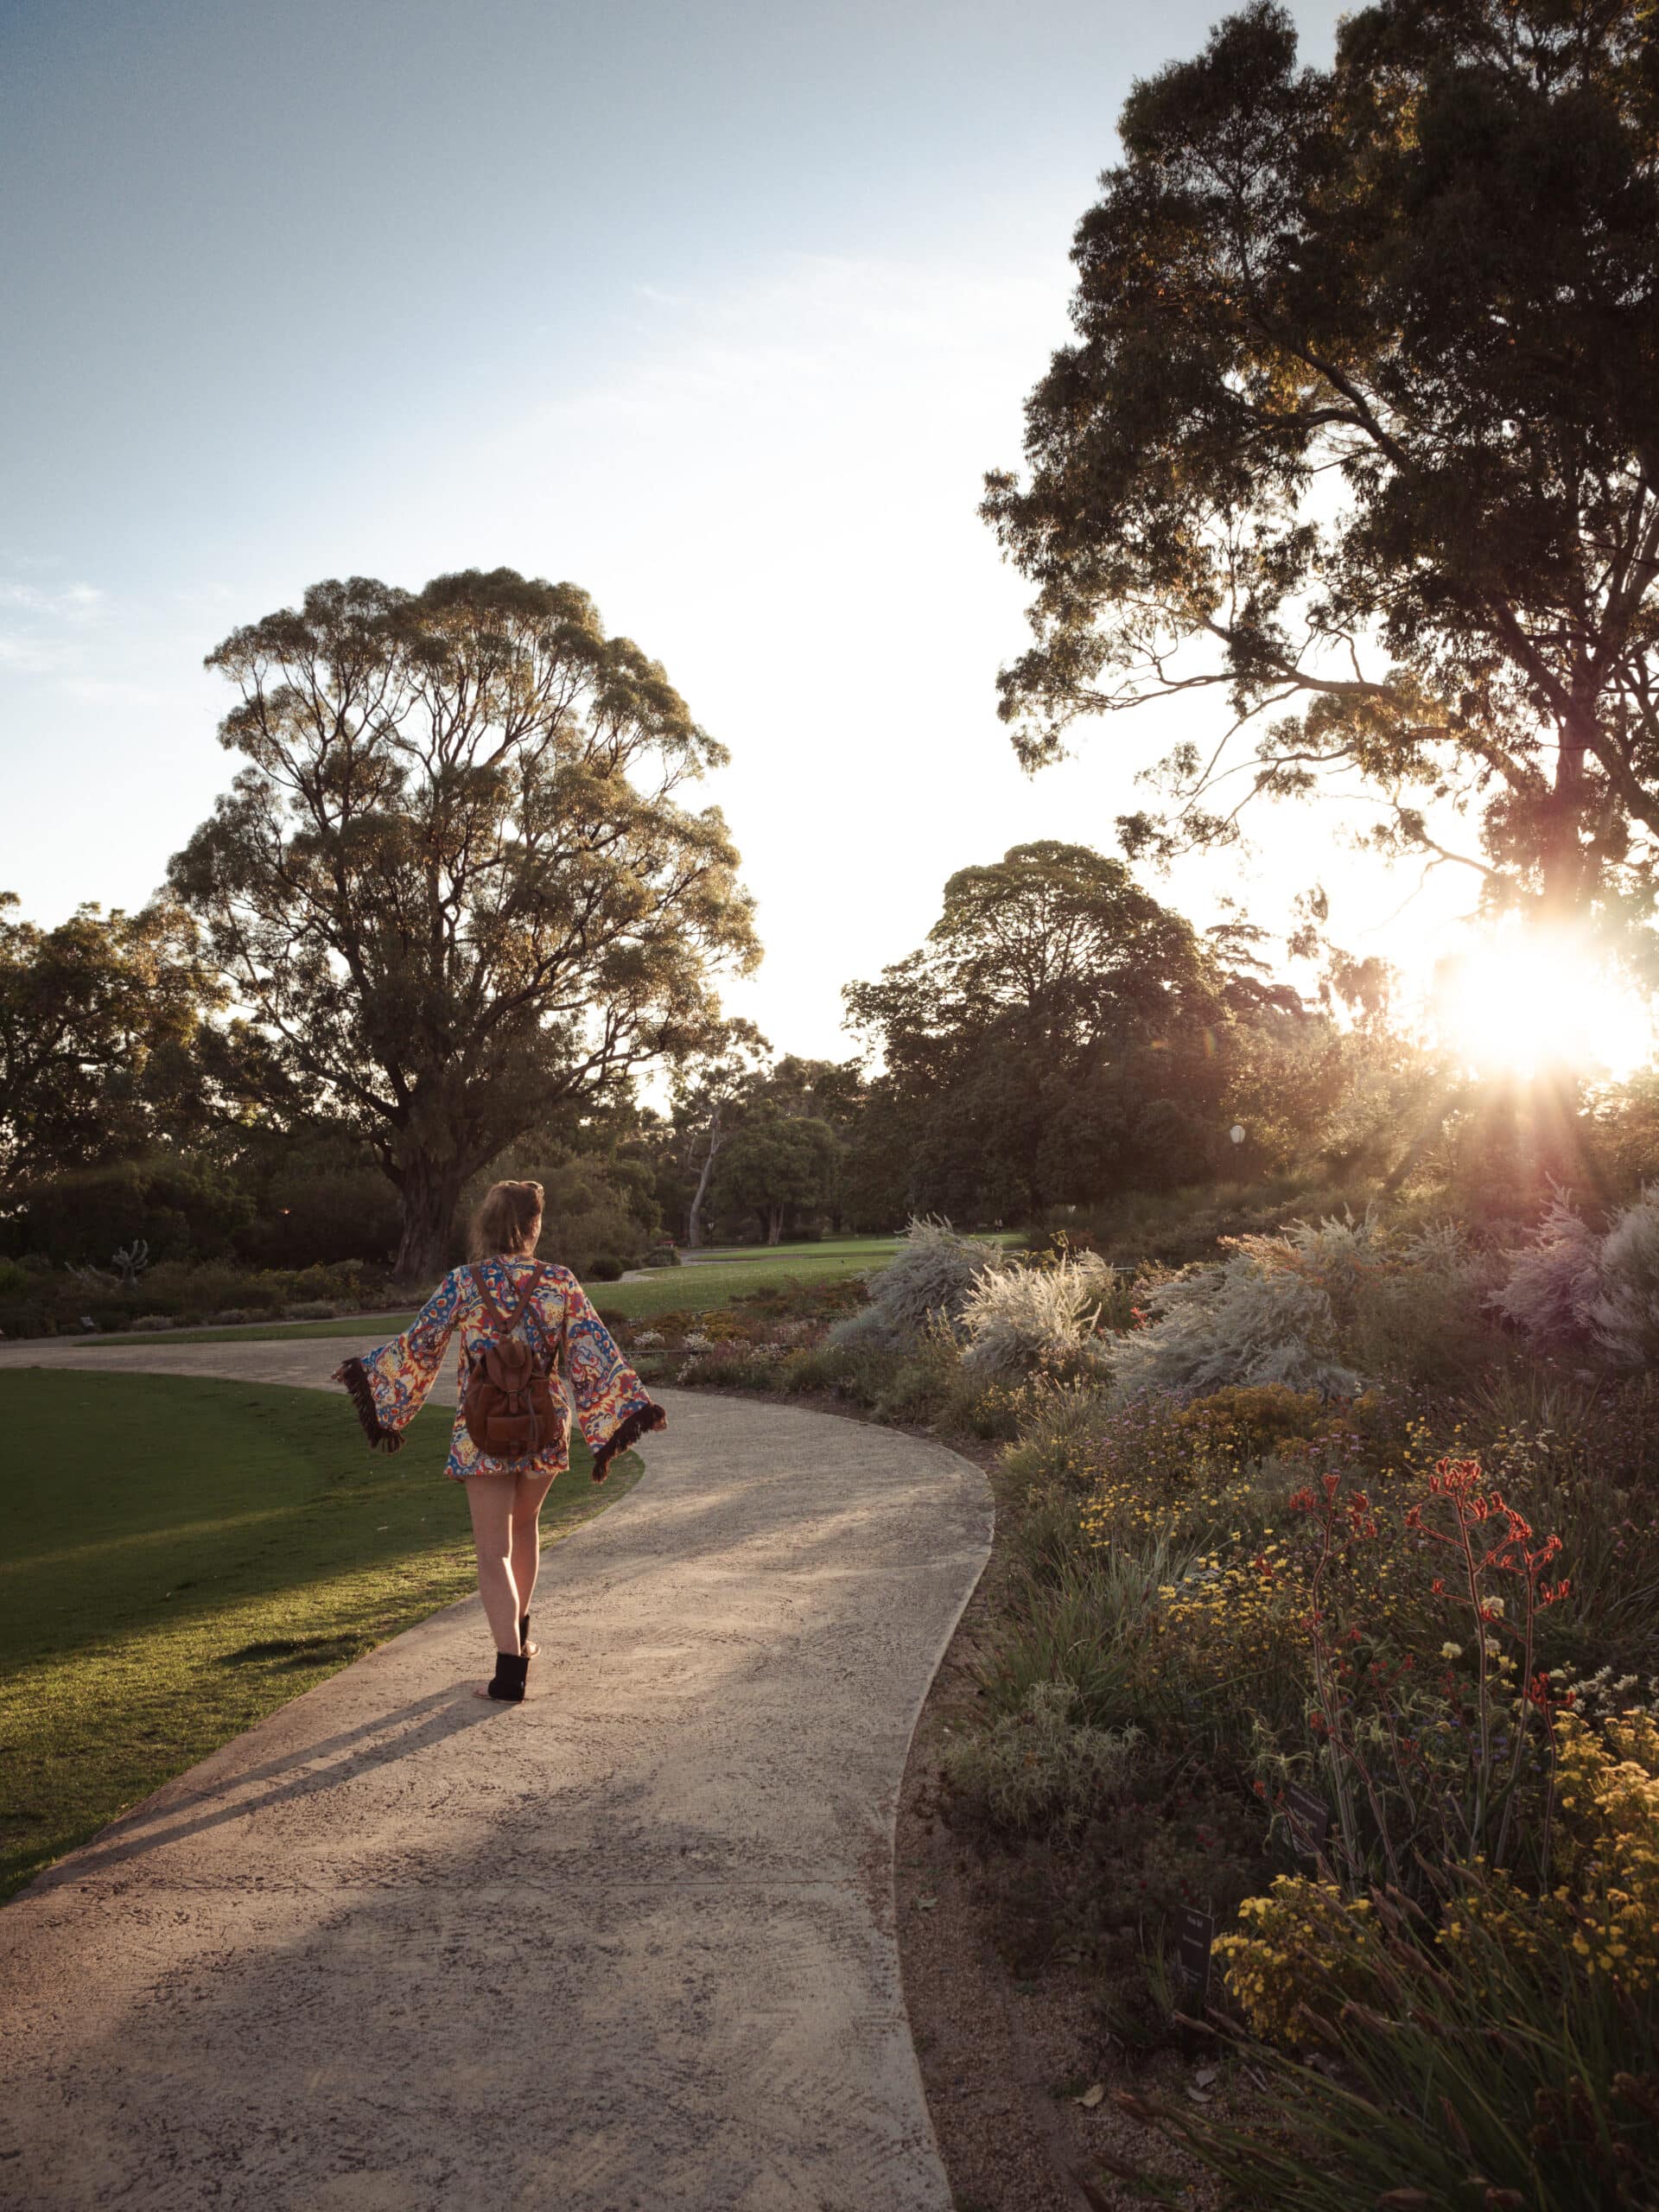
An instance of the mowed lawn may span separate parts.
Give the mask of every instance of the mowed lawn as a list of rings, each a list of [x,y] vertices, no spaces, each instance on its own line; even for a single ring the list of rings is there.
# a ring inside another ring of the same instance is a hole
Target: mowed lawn
[[[451,1414],[434,1407],[411,1424],[404,1451],[391,1458],[367,1452],[344,1396],[299,1389],[184,1378],[18,1369],[0,1373],[0,1427],[7,1444],[0,1486],[0,1897],[181,1770],[324,1676],[475,1586],[467,1506],[460,1487],[442,1479]],[[571,1471],[553,1486],[542,1516],[545,1540],[556,1539],[626,1491],[641,1469],[631,1453],[601,1489],[588,1479],[591,1462],[577,1437]],[[479,1673],[488,1671],[482,1630]]]
[[[795,1282],[810,1283],[874,1270],[894,1255],[895,1239],[858,1240],[844,1245],[806,1245],[781,1250],[763,1247],[721,1254],[719,1260],[654,1271],[650,1280],[625,1283],[590,1283],[585,1287],[593,1303],[602,1311],[633,1321],[648,1320],[667,1312],[704,1312],[726,1305],[736,1295]],[[183,1343],[266,1338],[353,1337],[367,1343],[377,1343],[406,1327],[412,1316],[406,1312],[375,1315],[353,1314],[315,1322],[173,1331],[153,1341]],[[127,1335],[105,1341],[144,1341]]]

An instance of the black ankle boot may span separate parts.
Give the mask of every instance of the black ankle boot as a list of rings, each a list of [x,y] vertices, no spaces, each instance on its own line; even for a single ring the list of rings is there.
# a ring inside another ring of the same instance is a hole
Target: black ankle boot
[[[507,1653],[498,1651],[494,1675],[487,1687],[488,1697],[499,1701],[519,1702],[524,1700],[529,1661],[523,1653]]]

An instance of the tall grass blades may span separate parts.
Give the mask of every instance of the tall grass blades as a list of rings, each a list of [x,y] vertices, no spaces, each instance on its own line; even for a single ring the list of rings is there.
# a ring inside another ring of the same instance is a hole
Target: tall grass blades
[[[962,1356],[963,1370],[976,1377],[1009,1382],[1036,1373],[1060,1379],[1084,1373],[1104,1376],[1113,1340],[1101,1332],[1102,1307],[1116,1284],[1116,1271],[1096,1255],[1085,1253],[1041,1268],[1010,1268],[980,1274],[962,1309],[960,1319],[966,1343]]]

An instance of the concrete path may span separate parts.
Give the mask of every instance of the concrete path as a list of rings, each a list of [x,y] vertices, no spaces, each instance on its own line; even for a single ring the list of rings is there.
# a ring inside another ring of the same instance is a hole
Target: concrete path
[[[647,1474],[631,1494],[550,1551],[537,1592],[531,1700],[514,1709],[473,1699],[489,1643],[475,1599],[448,1609],[301,1697],[151,1798],[0,1910],[0,2203],[11,2212],[156,2207],[156,2212],[946,2212],[950,2198],[930,2128],[902,2000],[893,1926],[892,1844],[895,1799],[917,1709],[988,1548],[989,1493],[980,1471],[940,1446],[799,1410],[664,1392],[671,1428],[646,1442]],[[349,1339],[251,1344],[7,1346],[0,1367],[41,1363],[320,1383]]]

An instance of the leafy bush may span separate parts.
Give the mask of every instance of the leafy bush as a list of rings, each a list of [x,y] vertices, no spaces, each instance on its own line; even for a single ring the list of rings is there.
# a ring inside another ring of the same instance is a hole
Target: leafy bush
[[[918,1338],[936,1318],[956,1324],[981,1276],[1004,1265],[1000,1249],[984,1241],[959,1235],[946,1221],[912,1218],[896,1256],[872,1277],[869,1304],[836,1325],[830,1337],[836,1344],[901,1351]]]
[[[106,1266],[116,1249],[142,1240],[156,1260],[181,1259],[193,1251],[209,1254],[229,1252],[235,1233],[253,1217],[253,1200],[226,1171],[213,1163],[163,1155],[152,1160],[118,1162],[37,1183],[19,1192],[3,1229],[14,1255],[35,1251],[58,1263]]]
[[[239,1228],[234,1239],[238,1255],[264,1268],[294,1268],[350,1261],[387,1262],[399,1241],[400,1213],[397,1192],[378,1167],[351,1157],[348,1148],[337,1143],[303,1147],[274,1174],[261,1193],[257,1217]]]
[[[137,1282],[119,1287],[111,1278],[52,1270],[24,1269],[27,1288],[15,1300],[0,1294],[0,1331],[9,1337],[33,1337],[78,1332],[86,1316],[107,1331],[170,1323],[209,1323],[229,1313],[251,1321],[295,1314],[296,1306],[306,1309],[306,1318],[324,1318],[338,1313],[407,1300],[408,1292],[367,1275],[360,1262],[353,1261],[293,1271],[249,1271],[228,1264],[165,1262],[149,1269]]]
[[[623,1262],[611,1254],[601,1254],[591,1262],[587,1271],[588,1280],[604,1282],[613,1282],[619,1281],[626,1271]]]
[[[962,1366],[976,1377],[1011,1382],[1038,1372],[1059,1379],[1084,1371],[1104,1371],[1109,1344],[1099,1332],[1103,1302],[1116,1283],[1116,1271],[1093,1254],[1059,1257],[1051,1267],[1001,1268],[979,1275],[960,1312],[960,1326],[966,1338]]]
[[[1036,1681],[1018,1712],[1005,1714],[988,1730],[947,1746],[941,1763],[945,1777],[962,1806],[1000,1827],[1021,1832],[1051,1830],[1070,1834],[1099,1813],[1128,1780],[1141,1733],[1134,1727],[1113,1733],[1074,1718],[1077,1694],[1067,1682]]]

